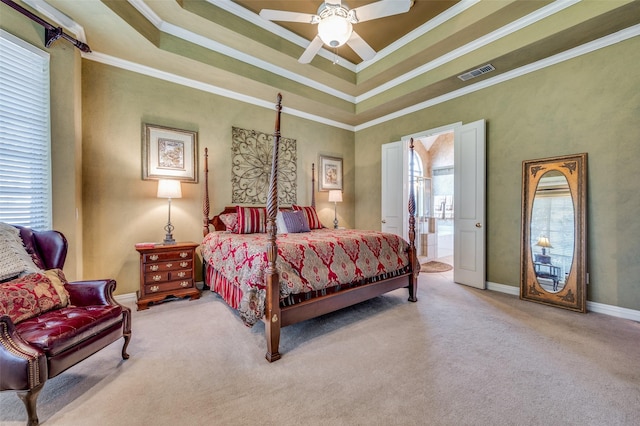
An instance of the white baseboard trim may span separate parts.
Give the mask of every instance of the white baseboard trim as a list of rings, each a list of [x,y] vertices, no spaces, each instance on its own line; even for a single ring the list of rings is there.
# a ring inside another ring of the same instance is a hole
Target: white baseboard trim
[[[489,290],[510,294],[515,296],[519,296],[520,291],[519,287],[516,287],[487,281],[487,289]]]
[[[630,309],[616,306],[612,305],[608,305],[596,302],[587,301],[587,310],[591,312],[595,312],[626,319],[638,322],[640,322],[640,311]]]
[[[591,301],[587,301],[587,311],[590,312],[600,313],[616,317],[630,320],[640,322],[640,311]],[[487,282],[487,289],[512,295],[519,296],[520,292],[520,288],[518,287],[495,283],[491,282]]]
[[[136,303],[137,301],[137,295],[135,292],[133,293],[122,294],[114,296],[114,298],[118,303],[123,304]]]

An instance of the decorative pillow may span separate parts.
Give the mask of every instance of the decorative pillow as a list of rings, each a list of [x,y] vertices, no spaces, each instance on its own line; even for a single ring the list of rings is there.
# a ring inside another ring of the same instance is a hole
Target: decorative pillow
[[[23,244],[18,228],[8,224],[0,222],[0,281],[26,274],[38,272],[38,269]]]
[[[265,233],[266,231],[266,208],[244,207],[237,206],[238,234]]]
[[[51,279],[44,273],[32,273],[20,278],[0,284],[0,315],[8,315],[14,323],[18,323],[27,319],[35,317],[48,311],[66,306],[60,296]],[[53,275],[58,275],[54,271]],[[68,292],[67,294],[67,304],[68,302]]]
[[[283,213],[282,211],[278,211],[276,218],[277,234],[284,234],[288,232],[287,227],[284,221],[283,217]]]
[[[306,206],[292,205],[292,208],[297,211],[303,211],[307,220],[308,225],[310,230],[323,228],[323,226],[319,219],[316,211],[313,206]]]
[[[52,284],[61,300],[62,308],[68,305],[70,300],[70,296],[65,286],[67,282],[65,275],[61,269],[50,269],[50,270],[43,271],[47,278],[49,278]]]
[[[307,220],[303,211],[286,211],[282,213],[283,220],[285,224],[287,232],[292,233],[310,232],[310,228],[307,222]]]
[[[226,230],[232,233],[238,233],[238,214],[236,213],[229,213],[227,214],[223,214],[219,216],[219,218],[223,223],[225,226]]]

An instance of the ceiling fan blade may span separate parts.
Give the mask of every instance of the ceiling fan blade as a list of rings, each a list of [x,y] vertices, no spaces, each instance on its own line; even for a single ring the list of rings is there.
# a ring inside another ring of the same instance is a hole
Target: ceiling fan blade
[[[346,44],[353,49],[356,54],[366,61],[374,58],[377,52],[372,48],[354,31],[349,39]]]
[[[353,9],[353,11],[359,22],[367,21],[384,17],[408,12],[413,3],[412,0],[381,0]]]
[[[313,19],[315,15],[303,13],[285,11],[266,9],[262,9],[259,14],[259,16],[265,19],[272,21],[302,22],[303,23],[312,23]]]
[[[316,36],[309,45],[298,60],[299,63],[306,64],[310,63],[313,58],[317,53],[320,49],[322,47],[323,43],[319,36]]]

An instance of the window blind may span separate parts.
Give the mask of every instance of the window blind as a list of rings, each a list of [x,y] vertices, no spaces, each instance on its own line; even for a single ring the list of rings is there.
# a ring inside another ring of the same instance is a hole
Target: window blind
[[[12,224],[30,227],[37,230],[52,229],[50,145],[50,115],[49,58],[48,54],[0,29],[0,221]]]

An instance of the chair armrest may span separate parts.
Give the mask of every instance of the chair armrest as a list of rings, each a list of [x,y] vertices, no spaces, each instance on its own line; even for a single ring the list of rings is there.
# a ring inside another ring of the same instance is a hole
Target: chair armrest
[[[65,287],[69,293],[70,297],[70,304],[77,306],[104,305],[112,305],[117,303],[113,297],[113,293],[116,287],[116,281],[112,279],[107,279],[103,280],[79,281],[65,283]]]
[[[9,390],[26,390],[31,389],[45,382],[48,376],[47,361],[44,353],[39,349],[30,345],[22,339],[15,329],[15,325],[7,314],[0,316],[0,372],[0,391]]]

